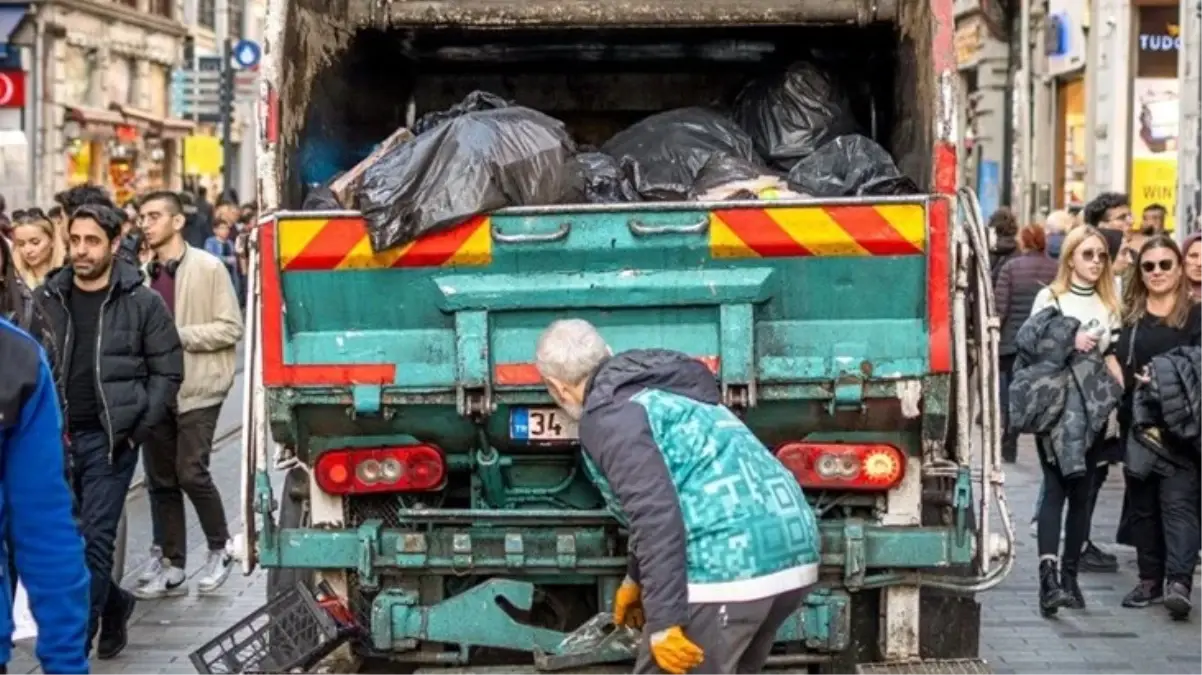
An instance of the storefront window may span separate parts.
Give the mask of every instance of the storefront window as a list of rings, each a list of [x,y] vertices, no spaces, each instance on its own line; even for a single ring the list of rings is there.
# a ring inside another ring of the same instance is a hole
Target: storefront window
[[[1157,204],[1167,209],[1166,229],[1173,229],[1174,224],[1179,118],[1179,81],[1177,77],[1177,65],[1181,42],[1178,7],[1139,7],[1138,14],[1138,30],[1135,36],[1136,74],[1132,87],[1130,191],[1133,211],[1138,226],[1143,210]]]
[[[1062,149],[1056,159],[1056,208],[1080,207],[1084,204],[1086,189],[1086,172],[1087,134],[1084,78],[1059,81],[1057,95],[1057,147]]]

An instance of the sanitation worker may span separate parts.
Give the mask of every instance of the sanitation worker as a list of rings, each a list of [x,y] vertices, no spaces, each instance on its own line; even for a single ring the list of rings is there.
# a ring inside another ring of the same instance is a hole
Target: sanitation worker
[[[763,669],[779,626],[798,609],[808,588],[817,581],[820,540],[816,520],[795,478],[720,401],[719,387],[708,367],[684,354],[665,350],[636,350],[614,355],[594,326],[583,320],[563,320],[552,323],[539,338],[535,363],[553,398],[579,424],[584,466],[614,512],[629,527],[631,553],[628,573],[614,599],[615,622],[644,629],[635,669],[636,673],[756,673]]]

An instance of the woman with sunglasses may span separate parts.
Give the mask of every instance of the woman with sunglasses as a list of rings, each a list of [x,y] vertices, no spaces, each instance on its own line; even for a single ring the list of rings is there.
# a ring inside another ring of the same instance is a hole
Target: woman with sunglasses
[[[1086,472],[1067,476],[1062,472],[1046,436],[1036,436],[1036,445],[1043,474],[1043,497],[1036,514],[1040,583],[1039,603],[1044,616],[1054,615],[1059,608],[1081,609],[1086,605],[1078,581],[1079,563],[1089,530],[1089,501],[1093,476],[1102,449],[1103,433],[1089,445],[1085,458]],[[1084,225],[1073,230],[1065,237],[1055,279],[1037,295],[1031,310],[1031,317],[1053,306],[1064,316],[1079,320],[1081,327],[1075,338],[1074,347],[1081,352],[1096,352],[1103,357],[1107,368],[1117,380],[1122,381],[1121,369],[1112,349],[1121,327],[1121,307],[1117,296],[1107,241],[1097,229]],[[1063,534],[1063,556],[1058,555]],[[1067,503],[1067,517],[1061,520]]]
[[[1126,472],[1126,488],[1117,541],[1136,548],[1140,583],[1121,601],[1124,607],[1141,608],[1161,601],[1176,619],[1187,618],[1191,610],[1190,595],[1199,548],[1199,471],[1196,446],[1173,455],[1190,466],[1189,470],[1175,469],[1167,476],[1153,473],[1142,480]],[[1202,338],[1202,310],[1190,296],[1189,284],[1185,280],[1183,255],[1173,240],[1161,234],[1148,239],[1139,250],[1135,272],[1126,291],[1123,327],[1116,348],[1127,383],[1119,413],[1121,435],[1126,439],[1132,426],[1134,393],[1148,379],[1145,370],[1153,358],[1181,345],[1197,345]]]

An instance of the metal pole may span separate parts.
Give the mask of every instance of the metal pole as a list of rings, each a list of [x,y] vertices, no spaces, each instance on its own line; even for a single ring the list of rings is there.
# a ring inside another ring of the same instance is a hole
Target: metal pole
[[[222,85],[220,89],[220,99],[219,103],[222,129],[223,171],[223,191],[230,189],[233,185],[233,164],[234,152],[232,138],[233,112],[233,104],[235,81],[233,63],[233,43],[232,38],[226,37],[223,42],[222,51],[223,55],[222,66]]]

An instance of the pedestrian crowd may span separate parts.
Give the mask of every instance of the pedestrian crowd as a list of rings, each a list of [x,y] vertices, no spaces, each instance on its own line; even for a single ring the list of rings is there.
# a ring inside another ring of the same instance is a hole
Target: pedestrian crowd
[[[195,508],[208,550],[194,573],[196,593],[212,593],[224,584],[233,567],[229,528],[220,493],[208,469],[218,416],[235,377],[236,347],[242,336],[246,238],[255,208],[238,206],[235,194],[224,194],[214,208],[203,193],[151,192],[119,207],[102,188],[85,184],[57,194],[54,207],[16,210],[8,214],[0,197],[0,438],[0,539],[9,559],[10,595],[0,594],[0,616],[11,616],[18,580],[26,591],[39,634],[36,653],[45,673],[88,673],[88,658],[115,659],[128,643],[128,624],[137,602],[188,594],[185,494]],[[123,508],[139,459],[143,464],[152,520],[152,563],[131,591],[121,587],[114,560]],[[10,635],[0,635],[0,674],[12,655]]]
[[[1043,616],[1053,616],[1061,609],[1082,609],[1087,603],[1078,581],[1080,572],[1113,573],[1119,570],[1118,558],[1094,542],[1092,523],[1100,492],[1113,466],[1123,467],[1124,495],[1116,542],[1136,548],[1139,583],[1122,600],[1123,607],[1142,608],[1161,603],[1174,619],[1187,620],[1192,610],[1191,592],[1202,539],[1200,527],[1199,377],[1202,329],[1202,237],[1195,235],[1178,244],[1165,230],[1166,208],[1155,204],[1146,208],[1136,226],[1127,195],[1106,192],[1084,206],[1076,217],[1063,210],[1050,214],[1043,225],[1020,226],[1011,212],[1002,208],[989,221],[996,238],[991,265],[1000,324],[999,365],[1003,422],[1002,460],[1010,464],[1018,461],[1018,434],[1033,434],[1043,481],[1031,523],[1039,554],[1039,606]]]

